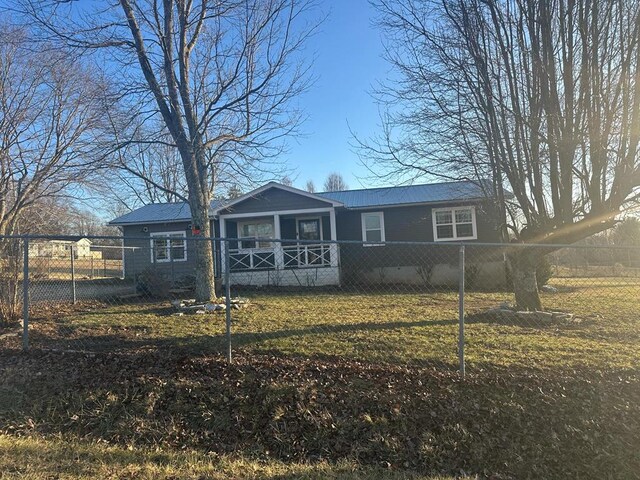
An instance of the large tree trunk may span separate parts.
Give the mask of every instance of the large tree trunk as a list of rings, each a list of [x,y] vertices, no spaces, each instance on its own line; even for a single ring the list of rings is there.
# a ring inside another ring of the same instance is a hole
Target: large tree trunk
[[[216,298],[214,273],[214,263],[212,245],[211,241],[195,239],[193,249],[195,252],[196,261],[195,272],[196,281],[195,290],[195,297],[200,302],[204,302],[212,300]],[[207,194],[192,196],[190,200],[190,206],[192,214],[192,231],[198,229],[200,233],[194,233],[194,237],[204,238],[209,236],[210,232],[210,222],[208,209],[209,203]]]
[[[542,310],[542,307],[537,282],[536,269],[537,261],[535,252],[527,250],[521,250],[513,253],[509,255],[509,261],[510,271],[512,278],[516,305],[519,310],[534,311]]]

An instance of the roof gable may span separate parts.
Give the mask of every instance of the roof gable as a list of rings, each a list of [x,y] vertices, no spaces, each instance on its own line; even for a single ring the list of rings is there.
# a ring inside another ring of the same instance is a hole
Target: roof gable
[[[240,211],[263,212],[275,211],[285,209],[309,208],[327,206],[342,206],[342,202],[275,182],[270,182],[265,185],[237,198],[227,202],[220,206],[215,213],[220,214]],[[281,192],[280,195],[273,195],[274,191]],[[288,203],[290,203],[288,208],[281,208]]]

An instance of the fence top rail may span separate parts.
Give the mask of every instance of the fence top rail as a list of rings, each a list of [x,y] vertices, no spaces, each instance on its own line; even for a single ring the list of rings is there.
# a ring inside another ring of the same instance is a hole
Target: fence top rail
[[[516,248],[547,249],[559,249],[566,248],[575,249],[640,250],[640,246],[632,245],[595,245],[573,244],[539,243],[523,243],[517,242],[509,243],[466,241],[468,242],[446,241],[401,241],[369,242],[357,240],[319,240],[281,239],[258,237],[245,237],[239,238],[223,237],[193,236],[180,238],[177,240],[214,242],[236,242],[242,240],[257,240],[267,242],[276,243],[321,244],[387,245],[414,245],[435,246],[441,248],[446,246],[455,247],[465,246],[470,247],[498,247],[504,249]],[[0,236],[0,241],[12,239],[23,240],[63,240],[76,241],[82,238],[93,240],[110,240],[127,241],[176,240],[174,236],[137,236],[93,235],[82,236],[76,235],[26,235],[10,235]],[[114,248],[142,248],[123,245]]]

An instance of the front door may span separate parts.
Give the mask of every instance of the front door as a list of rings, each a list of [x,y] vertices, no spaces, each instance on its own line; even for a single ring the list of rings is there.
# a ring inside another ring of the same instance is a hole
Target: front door
[[[303,240],[312,241],[321,239],[320,224],[319,219],[306,219],[302,220],[298,220],[298,239]]]
[[[317,265],[322,263],[322,246],[307,243],[303,243],[298,246],[298,266]],[[321,240],[321,228],[319,219],[303,219],[298,221],[298,236],[299,240],[304,240],[309,242]]]

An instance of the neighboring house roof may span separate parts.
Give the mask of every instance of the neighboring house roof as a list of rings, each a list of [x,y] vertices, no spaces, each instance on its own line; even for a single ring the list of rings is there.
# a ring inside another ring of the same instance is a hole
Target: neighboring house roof
[[[64,245],[73,244],[81,244],[79,243],[92,245],[92,241],[84,237],[78,237],[77,236],[78,240],[70,240],[48,239],[35,239],[31,241],[30,245],[35,244],[35,245],[54,244]]]
[[[372,208],[376,207],[415,204],[441,203],[465,201],[476,201],[486,198],[486,194],[483,188],[478,183],[468,181],[377,188],[318,193],[314,194],[279,184],[275,182],[271,182],[243,196],[228,202],[212,201],[210,211],[212,218],[220,209],[228,207],[260,193],[269,188],[278,188],[311,197],[330,202],[335,206],[343,206],[347,208]],[[191,221],[190,209],[187,203],[175,203],[153,204],[144,206],[109,222],[110,225],[126,225],[183,221]]]

